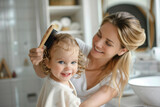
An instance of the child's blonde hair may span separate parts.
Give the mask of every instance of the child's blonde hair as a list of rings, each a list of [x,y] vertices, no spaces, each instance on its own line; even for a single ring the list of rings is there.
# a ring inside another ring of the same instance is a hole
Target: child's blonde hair
[[[80,50],[79,46],[75,39],[69,34],[63,33],[58,34],[54,35],[54,37],[50,47],[46,47],[44,51],[43,58],[43,59],[40,63],[41,66],[45,75],[51,74],[50,73],[50,68],[47,67],[45,61],[46,63],[46,59],[49,59],[50,61],[51,57],[50,52],[52,49],[57,50],[55,49],[61,48],[67,51],[75,49],[77,50],[77,49],[79,50],[78,61],[78,71],[75,73],[78,74],[80,76],[83,71],[85,70],[86,60],[86,59]],[[62,43],[64,44],[66,45],[62,45]]]

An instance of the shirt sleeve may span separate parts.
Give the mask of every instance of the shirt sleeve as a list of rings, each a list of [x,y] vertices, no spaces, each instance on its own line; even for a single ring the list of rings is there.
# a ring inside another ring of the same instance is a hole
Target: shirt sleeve
[[[85,56],[88,56],[89,51],[90,53],[91,47],[91,46],[86,45],[86,43],[78,38],[75,38],[82,52]]]
[[[119,91],[119,88],[118,87],[114,85],[113,81],[109,81],[111,80],[111,76],[113,75],[110,75],[106,77],[100,82],[101,86],[103,85],[107,85],[110,86],[110,87],[115,89]],[[118,73],[116,80],[116,83],[119,83],[120,81],[121,76],[120,75],[119,70],[117,71]]]

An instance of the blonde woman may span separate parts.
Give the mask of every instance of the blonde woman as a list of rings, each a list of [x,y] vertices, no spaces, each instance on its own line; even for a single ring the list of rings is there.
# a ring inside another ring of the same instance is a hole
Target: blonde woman
[[[85,73],[82,73],[81,77],[77,79],[73,78],[71,80],[75,87],[77,91],[78,96],[81,100],[82,102],[80,106],[81,107],[107,107],[107,103],[114,97],[118,95],[119,95],[119,99],[121,98],[123,90],[128,81],[129,75],[129,68],[131,56],[131,51],[133,51],[143,44],[144,43],[146,38],[144,29],[140,26],[140,22],[132,15],[126,12],[118,12],[105,17],[104,18],[103,20],[100,28],[94,36],[92,42],[92,47],[87,46],[84,42],[78,39],[76,39],[81,49],[83,54],[86,55],[89,60],[88,64],[85,70]],[[43,53],[43,49],[39,49],[38,48],[34,49],[31,49],[29,55],[34,67],[36,72],[39,77],[43,77],[45,76],[39,66],[39,63],[42,59]]]

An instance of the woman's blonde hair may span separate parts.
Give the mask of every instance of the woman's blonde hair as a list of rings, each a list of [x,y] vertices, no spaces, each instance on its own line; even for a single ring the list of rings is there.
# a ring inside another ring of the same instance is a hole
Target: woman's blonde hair
[[[121,47],[124,48],[126,48],[128,51],[122,55],[120,56],[117,55],[112,58],[105,66],[105,70],[104,68],[105,73],[100,77],[100,81],[101,80],[111,73],[112,73],[112,75],[110,83],[112,82],[114,85],[114,87],[120,91],[119,103],[120,105],[120,100],[125,86],[128,82],[129,76],[129,72],[131,57],[131,51],[135,50],[145,42],[146,37],[144,29],[141,27],[140,23],[135,16],[131,15],[130,13],[124,12],[119,12],[115,13],[105,17],[104,18],[102,22],[101,26],[108,22],[112,24],[117,28],[118,32],[118,37],[121,43]],[[121,75],[119,83],[117,83],[117,79],[116,81],[118,74],[118,69]]]
[[[78,74],[80,77],[81,73],[85,70],[85,66],[86,62],[85,64],[86,59],[85,57],[80,50],[78,43],[76,41],[70,34],[61,33],[59,34],[54,35],[53,39],[52,44],[49,48],[47,47],[45,48],[43,56],[43,60],[40,63],[44,73],[45,74],[47,75],[50,74],[50,68],[47,67],[45,61],[46,63],[46,59],[50,60],[51,58],[51,57],[50,53],[53,48],[56,52],[56,49],[61,48],[67,51],[74,50],[78,51],[77,50],[77,49],[79,50],[78,61],[78,71],[75,73]],[[64,45],[61,44],[66,44]]]

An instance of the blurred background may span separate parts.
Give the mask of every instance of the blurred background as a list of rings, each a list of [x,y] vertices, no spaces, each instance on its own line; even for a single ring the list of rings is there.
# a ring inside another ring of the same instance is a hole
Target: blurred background
[[[38,47],[42,37],[46,30],[51,24],[55,24],[59,32],[64,32],[69,33],[75,37],[81,39],[87,43],[85,44],[91,45],[92,41],[92,38],[99,28],[102,20],[104,16],[116,12],[121,11],[125,11],[129,12],[134,15],[139,19],[142,26],[145,30],[147,37],[144,45],[140,47],[137,51],[132,53],[133,54],[133,58],[131,70],[131,79],[140,76],[159,75],[160,69],[160,56],[159,58],[160,52],[160,0],[133,0],[135,1],[127,0],[0,0],[0,107],[35,107],[38,96],[43,80],[37,77],[34,71],[31,63],[28,56],[29,49],[33,48]],[[133,94],[133,92],[128,85],[123,95],[128,95]]]

